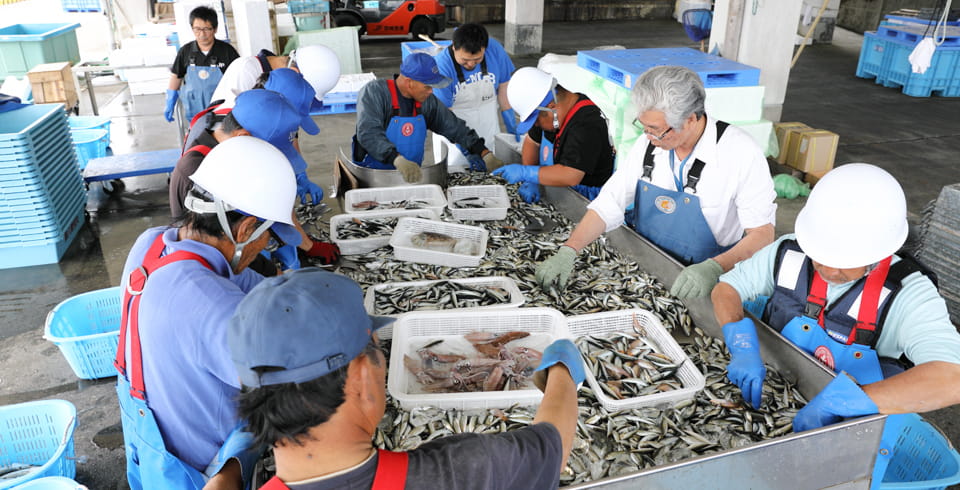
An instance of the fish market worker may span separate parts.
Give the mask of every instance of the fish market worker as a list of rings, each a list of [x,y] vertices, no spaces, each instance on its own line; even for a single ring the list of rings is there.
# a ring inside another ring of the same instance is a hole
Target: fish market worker
[[[626,221],[632,228],[685,265],[671,289],[671,293],[682,298],[707,296],[721,274],[773,241],[776,206],[773,183],[765,157],[753,139],[743,130],[708,116],[704,111],[705,91],[699,75],[687,68],[676,66],[658,66],[643,73],[634,86],[632,96],[646,138],[640,138],[616,171],[604,186],[568,239],[555,255],[538,265],[535,278],[546,289],[556,281],[563,288],[572,272],[577,253],[605,232],[615,228]]]
[[[522,164],[510,164],[494,171],[494,175],[503,176],[510,184],[521,183],[518,193],[527,202],[538,202],[540,198],[539,184],[554,186],[569,186],[591,200],[597,196],[602,185],[610,178],[614,168],[615,151],[609,139],[606,120],[598,107],[584,94],[571,92],[560,86],[552,76],[536,68],[524,66],[514,74],[514,83],[508,87],[508,96],[522,119],[518,130],[526,135],[522,144]]]
[[[782,237],[722,276],[712,293],[714,311],[732,355],[727,377],[741,388],[744,399],[757,408],[762,402],[764,368],[754,323],[743,314],[743,301],[766,303],[759,317],[797,346],[840,374],[796,414],[793,427],[798,432],[831,424],[843,418],[875,414],[925,412],[960,403],[960,335],[951,323],[945,303],[925,269],[910,257],[897,255],[908,234],[905,196],[899,184],[889,173],[871,164],[853,163],[831,170],[817,183],[796,219],[795,234]]]
[[[184,204],[188,212],[181,227],[154,227],[141,234],[128,255],[121,282],[123,292],[120,343],[115,364],[119,372],[117,387],[120,404],[130,488],[202,488],[205,484],[224,483],[241,489],[241,473],[249,476],[258,454],[236,415],[236,400],[241,382],[230,358],[226,329],[239,301],[264,278],[247,267],[275,234],[288,243],[297,244],[299,235],[291,223],[291,211],[296,195],[295,177],[286,156],[267,142],[248,136],[237,136],[215,147],[191,178],[195,185]]]
[[[439,73],[435,60],[426,53],[414,53],[403,59],[399,74],[390,79],[379,79],[368,83],[361,88],[358,95],[356,133],[353,144],[353,160],[359,165],[367,168],[398,170],[406,182],[415,183],[422,179],[421,169],[427,130],[437,133],[467,149],[471,168],[478,171],[492,170],[503,165],[484,145],[484,140],[438,100],[432,93],[434,88],[446,86],[451,81]]]
[[[230,323],[228,337],[231,354],[245,389],[239,398],[239,417],[247,421],[256,443],[273,445],[277,475],[260,488],[309,490],[351,488],[398,488],[557,489],[560,473],[571,450],[577,422],[577,384],[585,379],[584,363],[575,345],[567,339],[557,340],[545,349],[533,380],[544,394],[532,424],[517,430],[493,434],[465,433],[436,438],[409,452],[394,452],[375,449],[372,441],[386,409],[386,359],[379,346],[376,330],[392,319],[368,316],[363,305],[363,292],[358,284],[345,276],[313,268],[306,268],[265,280],[242,301]]]
[[[218,27],[218,19],[216,11],[208,7],[200,6],[190,11],[189,20],[196,39],[180,48],[171,67],[171,75],[166,94],[164,117],[169,122],[174,121],[174,111],[176,102],[179,98],[184,108],[184,115],[187,121],[210,104],[211,98],[221,79],[223,74],[240,55],[229,43],[216,39],[215,35]]]
[[[434,89],[433,94],[458,117],[482,137],[488,149],[493,149],[495,142],[495,137],[500,131],[499,120],[503,120],[508,133],[517,134],[516,118],[506,94],[510,79],[515,67],[502,45],[495,39],[490,38],[486,29],[481,24],[467,23],[457,28],[452,35],[452,45],[434,57],[440,74],[455,81],[445,87]],[[448,146],[448,163],[453,163],[452,159],[462,151],[444,138],[439,137],[434,140],[435,147],[439,141]]]

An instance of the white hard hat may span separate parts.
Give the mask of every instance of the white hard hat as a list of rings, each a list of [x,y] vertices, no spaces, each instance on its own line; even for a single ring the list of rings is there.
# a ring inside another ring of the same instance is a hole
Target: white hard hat
[[[845,269],[871,265],[895,253],[905,242],[908,232],[905,197],[901,187],[894,177],[884,170],[874,165],[862,163],[844,164],[829,172],[819,181],[811,192],[805,205],[798,215],[795,224],[796,238],[801,249],[813,260],[829,267]]]
[[[512,76],[507,88],[508,101],[522,122],[526,124],[527,131],[532,124],[538,107],[544,106],[553,100],[553,89],[557,83],[554,77],[543,71],[533,67],[524,67],[517,70]],[[521,128],[517,128],[522,132],[527,132]]]
[[[320,100],[337,84],[341,74],[340,62],[335,52],[326,46],[320,45],[309,45],[295,49],[290,56],[304,78],[316,91],[316,99]]]

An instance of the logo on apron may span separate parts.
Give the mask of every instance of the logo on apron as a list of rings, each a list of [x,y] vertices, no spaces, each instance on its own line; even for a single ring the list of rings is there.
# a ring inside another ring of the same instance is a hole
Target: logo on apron
[[[197,74],[200,79],[202,80],[206,80],[210,76],[208,71],[206,70],[198,70]]]
[[[402,125],[401,130],[402,135],[408,137],[412,135],[414,131],[414,127],[412,123],[408,122],[407,122]]]
[[[828,347],[821,345],[816,348],[813,354],[815,358],[828,367],[833,370],[835,369],[835,361],[832,353]]]
[[[672,214],[676,209],[676,203],[674,199],[670,197],[666,196],[659,196],[655,198],[655,205],[658,210],[666,214]]]
[[[542,146],[542,156],[541,161],[546,161],[548,160],[550,155],[549,154],[550,148],[546,146]]]

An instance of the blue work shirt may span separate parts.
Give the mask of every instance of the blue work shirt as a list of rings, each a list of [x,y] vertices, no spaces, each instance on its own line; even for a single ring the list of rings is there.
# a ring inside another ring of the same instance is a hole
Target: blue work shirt
[[[140,235],[130,251],[124,269],[121,285],[125,290],[131,272],[142,264],[143,257],[158,235],[162,233],[166,254],[181,250],[195,253],[206,259],[213,270],[208,269],[196,260],[177,261],[161,268],[149,276],[140,301],[139,319],[144,382],[149,406],[154,413],[168,451],[199,471],[204,471],[238,421],[235,400],[241,386],[227,344],[228,323],[238,303],[264,277],[250,269],[234,274],[226,258],[215,247],[196,241],[178,239],[178,228],[159,227],[149,229]]]
[[[500,84],[508,82],[515,70],[513,62],[500,43],[493,38],[489,38],[488,45],[485,51],[484,58],[486,62],[488,75],[495,77],[494,86],[499,90]],[[445,49],[434,57],[440,73],[453,81],[445,88],[435,88],[432,93],[447,107],[452,107],[455,95],[460,88],[455,63],[449,55],[448,50]],[[476,82],[482,75],[481,65],[479,62],[473,70],[467,70],[461,66],[465,79],[464,84]]]

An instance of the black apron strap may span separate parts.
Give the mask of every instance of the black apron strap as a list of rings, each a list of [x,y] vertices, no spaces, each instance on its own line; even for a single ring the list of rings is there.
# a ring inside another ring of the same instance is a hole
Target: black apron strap
[[[643,164],[643,173],[641,179],[651,180],[652,176],[652,172],[654,168],[654,160],[653,155],[654,145],[648,141],[648,144],[644,155]]]
[[[463,71],[461,67],[457,62],[455,58],[454,51],[452,43],[447,49],[448,54],[454,66],[455,70],[457,74],[457,78],[459,83],[465,83],[465,77]]]

